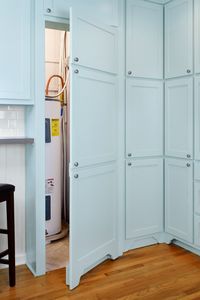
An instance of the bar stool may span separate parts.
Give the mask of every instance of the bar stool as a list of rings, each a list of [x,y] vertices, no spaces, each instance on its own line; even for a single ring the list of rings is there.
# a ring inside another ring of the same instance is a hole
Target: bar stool
[[[8,249],[2,252],[0,252],[0,263],[9,265],[9,281],[10,287],[16,286],[15,285],[16,278],[15,269],[15,240],[14,219],[14,196],[15,186],[8,184],[0,184],[0,203],[5,202],[6,202],[7,223],[7,229],[0,229],[0,234],[4,234],[8,235]],[[8,255],[8,259],[2,258]]]

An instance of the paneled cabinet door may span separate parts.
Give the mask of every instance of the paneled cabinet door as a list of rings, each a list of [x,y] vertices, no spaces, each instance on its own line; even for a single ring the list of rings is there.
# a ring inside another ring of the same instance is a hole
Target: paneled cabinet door
[[[200,73],[200,0],[195,0],[194,3],[195,7],[194,8],[195,24],[194,28],[195,38],[195,71],[196,73]]]
[[[193,79],[191,78],[187,79],[179,79],[171,80],[166,82],[165,101],[165,155],[172,156],[184,158],[193,158]]]
[[[126,114],[126,147],[127,157],[137,157],[150,156],[163,155],[163,83],[160,81],[144,80],[132,79],[128,79],[127,82]]]
[[[165,168],[165,208],[166,232],[176,237],[192,243],[193,241],[193,169],[192,162],[186,160],[170,159],[166,159]]]
[[[165,72],[166,78],[170,78],[182,76],[189,75],[193,72],[193,0],[175,0],[165,5],[165,43],[166,47],[165,56],[165,61],[166,65]]]
[[[163,7],[160,5],[139,0],[128,0],[126,13],[127,19],[126,30],[127,34],[126,45],[126,58],[127,56],[126,67],[127,75],[130,76],[148,78],[163,79]]]
[[[194,109],[195,115],[195,159],[200,160],[200,76],[195,78],[195,111]]]
[[[126,173],[126,239],[131,239],[164,231],[163,230],[163,159],[141,159],[127,162]]]
[[[33,23],[31,19],[31,0],[21,0],[17,1],[9,0],[1,2],[0,17],[0,28],[1,26],[0,37],[1,42],[0,49],[0,70],[1,74],[0,79],[0,104],[23,104],[30,103],[31,99],[31,51],[30,47],[31,43],[31,24]]]

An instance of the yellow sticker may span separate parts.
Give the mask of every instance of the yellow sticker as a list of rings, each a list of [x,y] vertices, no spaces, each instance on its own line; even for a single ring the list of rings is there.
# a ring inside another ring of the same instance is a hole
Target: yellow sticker
[[[54,136],[59,136],[60,134],[60,120],[58,119],[52,119],[51,122],[51,135]]]

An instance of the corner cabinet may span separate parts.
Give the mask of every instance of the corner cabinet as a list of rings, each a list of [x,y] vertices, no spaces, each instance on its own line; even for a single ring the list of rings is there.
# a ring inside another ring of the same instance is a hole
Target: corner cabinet
[[[189,75],[193,73],[193,0],[175,0],[165,5],[165,44],[166,48],[165,53],[165,77],[170,78],[182,76]]]
[[[32,34],[32,28],[33,20],[32,11],[34,11],[33,6],[34,2],[31,0],[20,0],[18,1],[8,0],[1,3],[0,16],[0,24],[1,28],[0,37],[1,42],[0,49],[0,64],[1,68],[0,85],[0,104],[31,104],[32,100],[31,85],[31,81],[33,77],[31,65],[31,44],[33,47]]]
[[[167,156],[171,156],[190,159],[193,158],[193,78],[183,78],[179,79],[167,80],[165,88],[165,153]]]
[[[194,242],[193,241],[193,165],[192,161],[183,160],[175,159],[166,159],[165,166],[165,218],[166,222],[165,226],[166,232],[174,236],[174,238],[181,239],[190,243]]]
[[[126,171],[126,239],[132,239],[161,232],[163,231],[163,159],[162,158],[158,159],[140,159],[129,161],[127,162]]]
[[[127,0],[126,23],[126,29],[127,33],[126,46],[126,58],[127,56],[126,67],[127,75],[131,77],[162,79],[163,77],[163,6],[145,1],[137,0]]]

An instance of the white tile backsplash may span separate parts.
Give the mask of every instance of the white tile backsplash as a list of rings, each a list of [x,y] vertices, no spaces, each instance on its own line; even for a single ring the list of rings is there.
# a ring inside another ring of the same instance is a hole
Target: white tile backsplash
[[[25,114],[24,107],[20,106],[8,106],[2,105],[4,106],[0,106],[0,137],[23,137],[25,134],[25,123],[24,125],[25,119]]]

